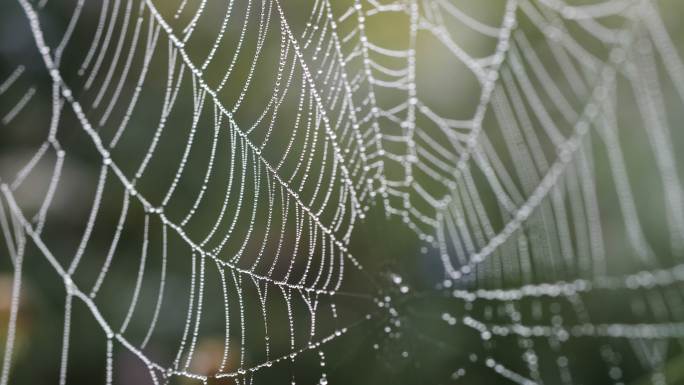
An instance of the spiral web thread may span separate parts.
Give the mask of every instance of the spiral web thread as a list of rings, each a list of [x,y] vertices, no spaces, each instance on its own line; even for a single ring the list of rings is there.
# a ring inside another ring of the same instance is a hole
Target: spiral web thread
[[[2,174],[0,223],[14,272],[10,311],[0,384],[9,383],[27,247],[36,247],[64,282],[65,302],[60,384],[67,381],[73,303],[83,303],[106,337],[106,383],[112,383],[115,344],[142,360],[155,384],[177,375],[207,382],[210,377],[190,370],[202,329],[203,309],[217,306],[225,311],[225,345],[216,377],[249,383],[255,373],[282,361],[295,362],[299,354],[314,349],[325,363],[324,344],[348,332],[349,323],[328,331],[317,330],[317,317],[339,318],[335,303],[342,297],[373,298],[344,291],[345,276],[356,273],[378,286],[350,250],[354,230],[374,207],[400,219],[423,243],[427,258],[439,258],[445,276],[435,289],[456,303],[441,315],[446,324],[474,331],[480,340],[465,363],[457,363],[452,379],[467,378],[469,366],[480,366],[513,383],[575,383],[581,364],[565,353],[564,346],[589,339],[613,383],[622,383],[625,360],[612,341],[623,340],[654,383],[665,383],[668,353],[684,336],[684,307],[681,283],[684,278],[684,206],[673,118],[684,101],[684,66],[653,1],[614,0],[572,6],[557,0],[497,2],[497,22],[479,20],[475,8],[447,0],[314,2],[304,5],[263,0],[220,4],[184,0],[173,9],[151,0],[105,0],[93,21],[84,0],[71,1],[68,21],[58,35],[47,35],[44,20],[53,2],[17,0],[44,75],[26,74],[36,62],[17,63],[0,84],[4,130],[12,129],[42,96],[53,106],[32,156],[10,176]],[[61,256],[49,242],[50,215],[70,157],[59,138],[74,125],[99,160],[99,172],[82,235],[72,256]],[[167,362],[155,362],[146,352],[165,304],[166,269],[172,243],[174,257],[190,263],[188,306],[177,353]],[[107,283],[132,212],[143,218],[139,266],[125,311],[112,320],[97,296]],[[289,351],[271,353],[269,327],[274,317],[266,303],[285,303]],[[590,296],[626,297],[628,320],[595,320]],[[97,275],[84,278],[78,272],[96,233],[108,234],[110,245],[101,251]],[[642,155],[637,168],[646,168],[657,179],[649,194],[655,208],[645,207],[628,152],[637,147]],[[127,330],[141,310],[143,287],[152,281],[156,291],[145,333],[129,337]],[[22,206],[23,188],[43,164],[51,165],[37,206]],[[441,73],[443,89],[425,83],[424,63],[443,59],[456,75]],[[297,337],[292,307],[296,301],[308,309],[309,340]],[[99,210],[110,191],[122,202],[116,219],[108,228]],[[93,26],[90,50],[72,53],[69,45],[83,25]],[[508,343],[520,350],[520,363],[499,362],[496,347]],[[152,121],[138,108],[145,97],[156,100]],[[155,164],[163,150],[178,152],[178,163]],[[212,24],[214,41],[193,39],[197,30]],[[153,255],[162,266],[156,279],[144,273]],[[169,122],[185,117],[186,132],[169,132]],[[552,378],[539,370],[539,360],[554,359]],[[264,340],[249,340],[245,328],[263,328]],[[379,32],[390,19],[398,26],[391,39]],[[140,147],[135,155],[119,148],[130,137]],[[151,81],[166,81],[162,95],[152,95]],[[245,322],[247,307],[261,314],[260,322]],[[206,295],[210,272],[220,295]],[[77,55],[81,67],[66,68],[67,55]],[[656,220],[664,231],[657,239],[648,229]],[[254,94],[261,81],[270,82],[270,93]],[[244,302],[245,290],[255,291],[259,303]],[[250,363],[247,352],[259,350],[264,360]],[[180,135],[180,145],[171,151],[164,141]],[[178,197],[181,189],[193,190],[191,199]],[[230,357],[238,357],[237,370],[228,369]],[[208,203],[213,189],[224,199]],[[189,174],[201,162],[199,178]],[[166,183],[162,193],[149,186]]]

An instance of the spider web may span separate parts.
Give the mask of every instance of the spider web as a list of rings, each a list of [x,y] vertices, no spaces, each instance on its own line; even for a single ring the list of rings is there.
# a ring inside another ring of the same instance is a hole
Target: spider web
[[[24,156],[2,168],[0,222],[13,274],[0,385],[11,381],[25,277],[40,260],[63,286],[64,307],[59,364],[59,383],[68,383],[71,351],[78,342],[81,319],[93,319],[104,343],[105,384],[126,375],[115,369],[118,357],[129,354],[145,367],[153,384],[175,380],[255,382],[257,373],[294,366],[313,350],[322,367],[319,382],[327,383],[325,346],[360,326],[377,321],[385,325],[384,350],[408,328],[402,304],[424,296],[447,302],[431,322],[463,336],[464,347],[446,380],[514,382],[524,384],[594,382],[625,383],[643,375],[654,384],[670,382],[671,360],[681,354],[684,333],[682,293],[684,242],[684,206],[676,125],[684,99],[684,68],[655,3],[635,0],[567,3],[552,0],[481,3],[431,0],[389,2],[316,0],[303,4],[268,0],[240,2],[106,0],[99,4],[20,1],[2,6],[17,17],[12,32],[28,39],[17,52],[3,52],[2,122],[11,144],[2,151],[21,149]],[[372,272],[373,256],[351,252],[367,220],[378,213],[388,222],[398,220],[419,240],[424,258],[436,261],[442,271],[431,289],[419,293],[394,271]],[[201,369],[204,336],[220,335],[221,345],[209,371]],[[159,353],[148,346],[163,338],[177,341],[175,348]],[[63,240],[65,223],[78,229],[79,239]],[[602,373],[581,373],[593,361],[601,362]],[[294,371],[285,371],[281,382],[298,382]],[[94,168],[97,178],[85,177],[79,167]],[[431,341],[445,352],[455,344]],[[124,260],[137,261],[136,270],[127,270]],[[179,280],[188,291],[174,293]]]

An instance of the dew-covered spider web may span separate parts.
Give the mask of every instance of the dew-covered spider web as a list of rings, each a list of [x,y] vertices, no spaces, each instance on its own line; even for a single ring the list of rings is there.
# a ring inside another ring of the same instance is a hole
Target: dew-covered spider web
[[[684,122],[683,5],[676,1],[622,0],[296,0],[7,0],[0,5],[0,219],[2,254],[0,261],[0,385],[25,383],[190,384],[462,383],[467,384],[663,384],[684,382]]]

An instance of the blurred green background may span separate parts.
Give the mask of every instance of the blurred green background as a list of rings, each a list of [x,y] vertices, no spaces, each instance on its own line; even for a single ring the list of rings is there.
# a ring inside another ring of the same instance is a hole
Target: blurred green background
[[[511,336],[483,341],[480,335],[460,322],[450,326],[449,317],[500,311],[499,305],[484,301],[469,303],[447,297],[440,286],[444,276],[437,251],[422,241],[397,216],[388,216],[379,198],[373,198],[365,219],[358,222],[352,234],[349,251],[364,265],[365,274],[351,269],[339,297],[321,298],[316,340],[343,327],[349,329],[344,336],[255,373],[253,383],[283,383],[312,384],[320,381],[322,373],[333,384],[490,384],[511,382],[486,366],[488,356],[522,374],[528,370],[530,348],[539,356],[538,368],[546,383],[614,384],[609,363],[615,358],[625,384],[650,383],[649,371],[639,364],[631,340],[577,339],[563,345],[564,355],[571,358],[571,380],[563,379],[553,342],[538,339],[532,347]],[[9,182],[47,137],[52,107],[51,84],[18,2],[6,1],[0,4],[0,79],[7,78],[20,64],[26,68],[17,82],[0,97],[5,112],[32,86],[36,91],[29,104],[0,134],[0,171],[3,182]],[[23,284],[10,384],[38,384],[59,382],[65,292],[64,283],[29,240],[24,263]],[[233,114],[243,129],[255,120],[271,97],[281,44],[277,10],[272,8],[262,54],[252,76],[250,70],[258,45],[258,21],[270,2],[235,0],[224,43],[202,77],[210,84],[218,84],[240,39],[244,21],[249,21],[241,52],[230,81],[218,97],[229,107],[241,99],[242,85],[251,82],[241,106]],[[93,201],[102,160],[72,112],[65,108],[57,134],[67,156],[42,237],[65,266],[78,248]],[[473,77],[440,43],[422,29],[417,37],[417,96],[434,110],[453,119],[468,119],[479,101],[480,89]],[[92,106],[106,78],[125,12],[132,12],[122,55],[126,54],[139,10],[138,1],[109,2],[120,6],[111,46],[91,87],[85,87],[91,70],[78,74],[98,25],[102,2],[86,0],[59,67],[94,123],[100,118],[122,73],[120,63],[99,107]],[[127,129],[112,156],[127,176],[134,175],[154,135],[167,86],[168,43],[162,31],[142,91]],[[151,359],[171,363],[183,334],[193,266],[186,246],[171,236],[168,246],[165,300],[156,331],[144,351]],[[146,215],[141,205],[132,200],[113,265],[95,302],[113,326],[123,321],[137,277]],[[186,77],[150,165],[135,187],[156,202],[165,194],[185,148],[193,118],[193,85]],[[87,384],[105,382],[106,338],[82,302],[74,300],[68,359],[67,384]],[[661,204],[648,198],[659,177],[638,138],[624,144],[639,207],[647,207],[644,224],[664,267],[675,265],[680,256],[669,254]],[[216,372],[224,349],[224,308],[215,266],[206,261],[207,286],[203,306],[202,325],[190,371],[210,375]],[[73,281],[88,288],[96,281],[119,218],[124,190],[110,172],[95,227]],[[171,217],[188,209],[204,179],[213,133],[212,109],[205,105],[185,172],[168,212]],[[151,216],[149,258],[138,308],[125,335],[138,343],[144,338],[154,309],[161,270],[161,224]],[[264,361],[264,336],[258,292],[253,288],[244,292],[247,315],[243,337],[237,310],[231,314],[231,348],[234,353],[246,348],[244,368]],[[202,17],[185,48],[193,61],[199,64],[213,44],[226,13],[226,1],[208,1]],[[596,321],[618,319],[628,323],[644,319],[634,312],[634,299],[627,294],[598,292],[581,296]],[[112,139],[135,91],[150,15],[142,6],[142,27],[136,59],[122,85],[123,92],[108,121],[95,128],[103,138]],[[408,35],[407,15],[401,12],[368,18],[368,39],[380,46],[405,49]],[[41,160],[15,196],[28,218],[40,208],[54,165],[54,153]],[[48,45],[56,47],[69,24],[77,1],[49,0],[39,15]],[[133,354],[114,344],[113,383],[118,384],[151,384],[147,369]],[[282,299],[266,306],[272,358],[288,354],[289,337],[287,313]],[[289,86],[293,90],[281,107],[269,147],[285,147],[296,116],[301,74]],[[212,228],[224,199],[222,187],[210,183],[203,209],[196,214],[189,235],[202,234]],[[3,247],[0,262],[0,347],[5,344],[14,266]],[[657,2],[662,17],[680,52],[684,52],[683,2],[670,0]],[[491,51],[496,41],[455,24],[451,32],[458,44],[477,57]],[[454,5],[491,25],[499,24],[504,1],[456,1]],[[537,307],[544,309],[539,324],[560,314],[568,323],[577,318],[571,304],[531,299],[516,304],[526,313]],[[313,4],[300,0],[281,2],[290,27],[297,35],[305,29]],[[684,383],[681,340],[672,340],[665,352],[668,383]],[[177,32],[189,22],[199,2],[189,1],[179,18],[172,17],[180,4],[160,1],[155,4]],[[224,120],[212,181],[229,177],[228,142]],[[310,318],[301,302],[293,309],[298,346],[305,346]],[[261,206],[246,254],[250,260],[258,253],[267,210]],[[676,149],[684,142],[681,126],[684,113],[681,101],[669,109]],[[610,265],[617,275],[639,270],[635,264],[618,259]],[[243,212],[236,224],[234,240],[246,235],[251,220]],[[405,93],[377,93],[385,108],[401,101]],[[240,368],[239,355],[233,353],[225,369],[232,372]],[[351,3],[333,1],[333,10],[338,17]],[[543,33],[527,33],[532,46],[542,44]],[[276,163],[279,152],[268,148],[263,157]],[[621,118],[638,127],[639,121],[627,110]],[[617,234],[613,242],[617,256],[625,240]],[[171,383],[201,383],[186,378],[172,377]],[[285,243],[294,244],[295,230],[286,231]],[[445,187],[436,183],[425,187],[440,194]],[[248,158],[248,183],[253,181],[252,158]],[[609,234],[613,219],[607,215],[602,220]],[[334,302],[339,318],[329,316],[330,302]],[[675,286],[669,295],[681,296],[683,287]],[[310,175],[321,172],[317,157]],[[533,27],[521,19],[521,29],[533,31]],[[388,165],[388,175],[402,172]],[[241,305],[231,296],[231,309]],[[275,247],[268,243],[266,259]],[[256,193],[247,186],[247,199]],[[386,121],[380,128],[392,132]],[[665,89],[667,100],[675,93]],[[211,383],[235,383],[214,379]],[[296,259],[300,269],[305,260]]]

